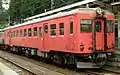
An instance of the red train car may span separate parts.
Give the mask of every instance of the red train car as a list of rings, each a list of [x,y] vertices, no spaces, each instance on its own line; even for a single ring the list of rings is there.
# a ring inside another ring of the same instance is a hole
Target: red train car
[[[114,16],[111,12],[105,11],[97,10],[94,8],[79,8],[81,9],[70,10],[72,11],[63,12],[40,18],[36,19],[17,25],[4,29],[5,48],[10,48],[11,51],[14,51],[20,53],[20,52],[24,53],[28,55],[36,55],[48,58],[58,63],[60,63],[70,65],[77,65],[77,67],[83,67],[87,66],[87,68],[95,67],[97,65],[102,66],[106,64],[109,56],[110,55],[114,52],[115,48],[115,44],[114,37],[115,33],[114,32]]]

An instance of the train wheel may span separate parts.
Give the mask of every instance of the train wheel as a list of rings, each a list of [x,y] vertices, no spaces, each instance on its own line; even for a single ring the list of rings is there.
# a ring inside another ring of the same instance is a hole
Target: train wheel
[[[25,53],[25,56],[29,57],[27,56],[29,56],[28,51],[28,49],[26,48],[24,48]]]
[[[98,53],[94,54],[94,59],[93,59],[96,64],[101,68],[105,67],[107,65],[109,58],[107,53]]]
[[[19,53],[19,48],[17,47],[15,47],[15,51],[18,55]]]

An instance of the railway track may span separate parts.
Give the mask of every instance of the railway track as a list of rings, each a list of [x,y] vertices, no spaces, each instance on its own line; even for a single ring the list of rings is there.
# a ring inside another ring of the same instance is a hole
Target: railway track
[[[2,51],[2,55],[0,52],[0,58],[1,58],[11,63],[24,70],[28,72],[32,75],[55,75],[53,74],[58,75],[65,75],[65,74],[58,72],[53,71],[49,69],[45,68],[41,66],[39,66],[35,64],[28,62],[22,59],[19,59],[17,56],[17,55],[7,53],[7,55],[3,56],[4,55]],[[12,57],[12,55],[13,55],[13,56]],[[17,57],[17,58],[16,59],[16,57]]]
[[[3,64],[7,66],[20,75],[36,75],[34,73],[16,64],[10,61],[9,61],[2,57],[0,57],[0,62],[3,63],[5,63]],[[0,75],[3,75],[3,73],[1,74],[0,72]]]
[[[66,68],[62,68],[55,65],[47,64],[48,63],[38,61],[24,57],[25,56],[20,56],[13,54],[3,51],[0,51],[0,58],[1,58],[7,61],[12,63],[13,64],[14,64],[19,67],[27,71],[33,75],[120,75],[120,73],[109,71],[101,69],[96,70],[94,69],[78,69],[77,71],[75,70],[71,70]]]
[[[0,51],[0,57],[4,58],[6,60],[10,61],[15,64],[17,64],[17,65],[22,67],[32,72],[36,75],[75,75],[73,74],[77,75],[81,74],[82,75],[86,75],[86,73],[82,72],[77,73],[79,72],[69,70],[65,68],[60,68],[55,65],[53,65],[42,62],[27,58],[23,56],[19,56],[14,54],[3,51]]]
[[[88,71],[88,75],[120,75],[120,72],[116,72],[111,70],[103,69],[99,69],[101,70],[86,70],[87,73]]]

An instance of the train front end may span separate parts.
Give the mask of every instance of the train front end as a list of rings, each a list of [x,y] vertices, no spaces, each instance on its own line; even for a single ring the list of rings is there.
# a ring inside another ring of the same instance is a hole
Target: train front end
[[[84,55],[79,57],[80,59],[78,60],[82,60],[81,59],[80,57],[84,57],[84,61],[90,62],[93,62],[90,64],[91,63],[87,63],[88,64],[87,67],[90,66],[90,68],[93,67],[105,67],[103,66],[107,65],[108,61],[109,60],[111,55],[114,53],[115,49],[115,38],[114,34],[115,36],[114,27],[114,15],[111,13],[107,11],[105,11],[99,8],[94,11],[95,12],[94,15],[92,10],[91,13],[89,9],[89,12],[84,13],[82,13],[82,17],[80,19],[80,35],[78,37],[81,39],[79,40],[77,39],[79,46],[79,50],[81,51],[78,51]],[[78,62],[78,68],[81,63],[82,62]],[[85,65],[86,62],[84,62]],[[85,10],[83,11],[85,12]]]

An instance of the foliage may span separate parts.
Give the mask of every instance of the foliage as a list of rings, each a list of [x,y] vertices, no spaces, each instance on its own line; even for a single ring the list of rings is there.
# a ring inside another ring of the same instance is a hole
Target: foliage
[[[28,17],[39,14],[45,12],[46,9],[47,11],[51,10],[51,0],[11,0],[10,5],[9,12],[11,19],[12,22],[15,22],[20,23],[21,21],[22,20]],[[53,0],[54,5],[53,3],[52,7],[53,5],[53,9],[55,9],[62,6],[70,4],[77,1],[82,1],[80,0]]]
[[[0,10],[0,29],[5,28],[8,23],[9,15],[7,10]]]

